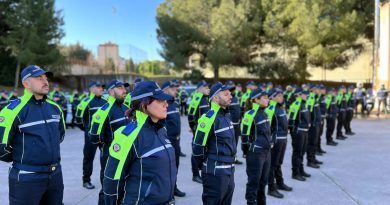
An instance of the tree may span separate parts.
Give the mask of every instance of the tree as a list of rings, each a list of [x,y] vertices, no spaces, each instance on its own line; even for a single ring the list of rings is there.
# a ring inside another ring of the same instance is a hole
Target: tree
[[[75,43],[77,44],[69,45],[65,50],[66,55],[68,59],[68,60],[73,61],[86,63],[91,54],[91,51],[83,47],[80,43]]]
[[[57,44],[64,35],[64,33],[60,27],[63,25],[63,21],[59,11],[55,10],[54,0],[21,0],[17,1],[12,1],[9,5],[9,9],[5,11],[5,23],[9,26],[9,30],[7,34],[0,37],[0,40],[16,59],[15,88],[18,86],[20,70],[21,66],[29,64],[36,64],[42,66],[47,66],[52,65],[63,59],[58,49]]]
[[[259,0],[206,0],[202,1],[178,0],[167,0],[167,2],[161,4],[158,10],[157,20],[159,27],[157,31],[159,41],[163,48],[161,53],[165,60],[169,62],[174,63],[176,67],[184,68],[189,56],[196,53],[202,56],[201,66],[208,62],[211,64],[214,70],[214,79],[218,81],[219,75],[219,67],[225,65],[245,66],[250,64],[250,59],[251,47],[255,42],[259,42],[261,33],[262,19],[261,5]]]
[[[268,11],[264,23],[264,30],[267,38],[277,46],[283,45],[295,51],[298,57],[295,63],[296,70],[301,70],[306,69],[307,65],[321,66],[329,69],[344,65],[350,62],[351,54],[356,55],[360,53],[362,46],[357,40],[360,37],[364,36],[367,25],[364,23],[368,14],[363,8],[357,9],[359,4],[364,1],[350,0],[345,0],[341,1],[337,0],[322,1],[306,0],[271,0],[262,2],[265,11]],[[355,53],[350,51],[357,51]]]
[[[126,71],[129,72],[135,72],[135,65],[133,60],[131,58],[126,64]]]

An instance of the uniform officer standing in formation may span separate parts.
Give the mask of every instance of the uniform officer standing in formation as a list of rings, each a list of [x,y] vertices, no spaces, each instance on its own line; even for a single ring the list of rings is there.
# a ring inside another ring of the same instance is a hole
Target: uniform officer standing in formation
[[[317,100],[320,105],[321,117],[321,121],[320,128],[317,145],[317,149],[316,154],[320,156],[321,156],[327,152],[323,150],[321,144],[321,138],[324,132],[324,127],[326,119],[326,101],[325,103],[326,90],[325,86],[321,84],[319,87],[320,91],[319,95],[317,98]]]
[[[107,103],[97,110],[92,117],[89,131],[88,135],[92,144],[100,145],[101,149],[100,160],[101,167],[100,172],[100,179],[102,186],[103,184],[104,172],[106,163],[109,155],[109,148],[114,138],[114,131],[128,123],[127,116],[126,118],[125,113],[128,108],[127,106],[123,104],[126,93],[126,87],[130,87],[128,83],[124,83],[117,80],[113,80],[108,83],[107,90],[109,94],[107,99]],[[99,205],[104,205],[104,196],[102,188],[99,193]]]
[[[210,90],[206,81],[202,80],[197,85],[197,90],[193,93],[191,101],[189,105],[188,112],[188,120],[190,128],[194,136],[195,136],[195,132],[197,127],[198,121],[199,118],[210,109],[208,98],[208,96],[210,92]],[[193,175],[193,179],[192,180],[199,183],[202,183],[202,180],[200,176],[199,172],[202,166],[202,164],[197,164],[197,159],[196,161],[192,155],[191,157],[191,163]]]
[[[175,151],[176,166],[178,171],[180,156],[180,151],[181,153],[180,143],[181,125],[180,112],[179,107],[175,100],[177,94],[177,90],[179,86],[179,85],[171,81],[166,81],[161,87],[161,88],[164,92],[172,97],[172,99],[168,100],[168,104],[167,117],[165,121],[165,125],[167,132],[168,139],[169,139]],[[178,189],[176,184],[174,192],[174,195],[180,197],[184,197],[186,194]]]
[[[345,95],[346,100],[347,104],[346,118],[345,129],[345,134],[348,135],[355,135],[355,134],[352,130],[351,126],[351,122],[353,119],[354,114],[354,110],[356,106],[356,99],[353,93],[354,89],[353,85],[348,87],[348,91]]]
[[[268,106],[269,101],[267,92],[260,88],[259,88],[251,92],[251,97],[246,101],[247,106],[250,110],[245,113],[241,126],[242,128],[242,147],[243,151],[246,156],[246,172],[248,177],[248,181],[246,185],[246,191],[245,196],[248,205],[265,205],[266,203],[265,187],[268,183],[268,177],[271,161],[271,153],[270,151],[274,144],[275,139],[272,139],[269,120],[265,110]]]
[[[284,182],[281,164],[282,166],[283,162],[287,144],[288,126],[288,122],[286,112],[284,108],[284,101],[283,94],[281,90],[274,89],[270,89],[268,93],[269,98],[271,98],[268,108],[265,109],[269,119],[271,127],[271,134],[276,141],[274,146],[271,150],[271,165],[269,173],[268,182],[268,194],[277,198],[283,198],[284,196],[277,190],[279,189],[285,191],[292,191],[292,188],[286,185]],[[276,179],[276,184],[274,183]]]
[[[316,85],[311,85],[310,87],[311,91],[308,97],[308,99],[306,105],[307,108],[310,113],[310,117],[311,121],[310,126],[308,133],[307,150],[306,149],[307,155],[307,166],[309,167],[316,168],[320,168],[319,164],[322,164],[322,162],[316,159],[316,154],[321,123],[322,118],[321,114],[320,105],[317,99],[320,92],[319,87]]]
[[[235,133],[236,146],[238,143],[239,139],[241,135],[240,127],[241,113],[239,98],[234,94],[236,89],[235,85],[233,81],[228,81],[226,85],[232,87],[231,91],[232,99],[230,106],[228,107],[233,125]],[[240,164],[244,164],[236,158],[235,164],[242,165]]]
[[[307,145],[308,132],[310,127],[310,112],[306,107],[306,103],[308,95],[309,95],[309,91],[305,90],[301,88],[296,88],[295,93],[296,99],[290,106],[288,117],[291,137],[292,139],[292,178],[300,181],[304,181],[307,179],[304,177],[310,177],[310,174],[307,174],[304,170],[303,163],[304,155],[306,151]]]
[[[96,151],[99,145],[95,144],[92,144],[89,138],[88,133],[91,127],[90,126],[93,114],[108,101],[102,98],[103,90],[103,85],[97,82],[91,82],[89,85],[90,94],[81,101],[77,108],[76,115],[76,122],[84,132],[84,137],[83,160],[83,187],[90,189],[94,189],[95,187],[91,182],[90,178],[92,174],[93,168],[93,161],[95,157]]]
[[[197,126],[192,149],[193,151],[193,157],[197,162],[197,164],[203,164],[202,169],[202,177],[203,187],[202,200],[204,205],[230,205],[232,202],[232,198],[235,186],[234,179],[234,167],[236,152],[235,135],[234,130],[228,109],[232,98],[230,91],[231,87],[218,82],[211,87],[210,94],[211,108],[207,113],[202,115]]]
[[[342,128],[345,127],[346,121],[347,103],[345,95],[346,91],[346,89],[344,85],[343,85],[341,86],[340,86],[338,94],[336,98],[336,100],[338,107],[337,127],[336,134],[336,139],[343,140],[347,139],[347,137],[343,135]]]
[[[336,124],[336,120],[338,115],[338,108],[336,98],[337,95],[334,88],[328,88],[327,93],[327,95],[325,99],[326,109],[326,144],[330,146],[336,146],[338,143],[334,141],[332,136],[334,132]]]
[[[9,171],[9,205],[32,204],[41,204],[62,205],[64,187],[61,167],[60,144],[63,141],[65,133],[65,121],[60,107],[55,103],[47,98],[49,87],[47,76],[52,74],[32,64],[21,71],[21,77],[22,83],[25,89],[22,97],[13,101],[0,112],[0,160],[7,162],[12,162],[12,167]]]
[[[172,96],[165,94],[155,82],[151,81],[144,81],[137,84],[132,92],[132,101],[128,116],[132,121],[127,125],[121,127],[114,132],[114,139],[109,149],[110,155],[107,162],[104,176],[103,187],[106,205],[129,204],[150,204],[169,205],[174,204],[174,191],[177,173],[175,155],[175,151],[171,143],[167,138],[167,133],[162,121],[166,118],[168,105],[167,100],[171,100]]]

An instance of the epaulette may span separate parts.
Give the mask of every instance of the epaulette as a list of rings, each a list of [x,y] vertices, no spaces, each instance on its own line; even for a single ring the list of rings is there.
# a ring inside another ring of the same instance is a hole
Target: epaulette
[[[123,135],[129,136],[132,132],[133,131],[137,128],[137,124],[136,122],[132,122],[128,124],[125,128],[124,130],[123,128],[122,134],[125,134]]]
[[[210,118],[214,115],[214,111],[213,110],[209,110],[206,114],[207,119],[208,118]]]
[[[7,107],[7,109],[12,110],[13,110],[21,103],[21,99],[19,99],[12,101]]]

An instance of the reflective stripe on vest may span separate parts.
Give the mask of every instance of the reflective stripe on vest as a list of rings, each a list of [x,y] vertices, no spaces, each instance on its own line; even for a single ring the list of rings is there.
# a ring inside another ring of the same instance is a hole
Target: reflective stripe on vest
[[[293,104],[291,105],[289,111],[288,116],[289,120],[291,117],[292,112],[294,114],[293,119],[294,120],[295,120],[300,109],[301,104],[302,100],[302,98],[301,97],[297,97],[297,98]]]
[[[26,105],[33,95],[32,93],[27,90],[24,90],[24,95],[20,98],[16,100],[11,103],[6,107],[0,111],[0,134],[1,144],[8,144],[9,133],[11,129],[13,123],[16,117],[24,106]]]
[[[123,104],[128,107],[130,108],[131,104],[131,99],[132,97],[130,92],[129,94],[127,94]]]
[[[252,125],[257,112],[260,107],[260,105],[256,103],[253,103],[253,108],[245,113],[241,125],[241,130],[243,130],[243,126],[246,125],[248,127],[246,132],[245,134],[249,136],[250,134]]]
[[[217,114],[220,108],[220,106],[214,102],[211,102],[211,108],[207,113],[203,114],[199,120],[198,121],[197,129],[196,130],[194,140],[193,142],[195,143],[197,135],[198,132],[202,132],[205,134],[203,139],[202,146],[205,146],[207,142],[208,136]]]
[[[310,112],[313,112],[314,105],[316,101],[315,94],[316,93],[311,92],[310,93],[307,100],[306,107],[306,108],[310,110]]]
[[[118,160],[119,161],[114,173],[112,172],[113,176],[108,176],[115,180],[119,180],[121,176],[124,166],[125,162],[130,151],[134,141],[137,137],[140,131],[147,119],[148,115],[140,111],[136,111],[136,119],[137,119],[135,123],[131,123],[126,126],[123,126],[117,129],[114,133],[114,139],[110,147],[109,152],[110,156]],[[106,175],[106,170],[105,173]]]
[[[101,134],[104,123],[107,118],[110,111],[116,99],[114,97],[110,96],[108,98],[108,102],[96,111],[96,113],[92,116],[91,127],[89,133],[95,135],[99,135]]]
[[[329,109],[333,98],[333,96],[329,94],[326,96],[325,102],[326,106],[326,109]]]
[[[78,117],[82,118],[84,114],[85,110],[90,102],[92,101],[95,96],[95,94],[91,93],[89,96],[89,97],[84,98],[79,104],[77,107],[76,116],[77,117]]]
[[[197,92],[195,92],[192,97],[191,101],[188,108],[188,113],[191,115],[195,115],[197,109],[203,96],[203,93]]]
[[[343,93],[338,93],[336,100],[337,104],[340,105],[342,100],[344,96]]]
[[[269,106],[265,109],[265,112],[267,115],[271,126],[272,122],[273,116],[275,112],[276,108],[277,102],[273,100],[270,100],[270,102]]]

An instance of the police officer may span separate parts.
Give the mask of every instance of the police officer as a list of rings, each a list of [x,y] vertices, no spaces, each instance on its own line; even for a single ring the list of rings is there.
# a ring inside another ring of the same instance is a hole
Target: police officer
[[[64,93],[60,91],[60,88],[58,84],[56,84],[54,85],[54,89],[53,91],[49,93],[48,98],[57,103],[61,108],[64,114],[65,120],[66,123],[67,109],[67,100]]]
[[[227,86],[232,87],[231,92],[232,98],[230,106],[228,107],[233,125],[235,133],[235,134],[236,146],[237,144],[241,134],[240,127],[241,112],[240,105],[238,97],[235,96],[235,85],[233,81],[228,81],[226,84]],[[243,163],[236,158],[235,164],[237,164],[239,165]]]
[[[76,90],[74,90],[72,95],[71,95],[69,99],[69,103],[71,104],[72,114],[71,127],[74,128],[75,124],[76,117],[75,116],[78,104],[80,103],[81,99],[81,97],[78,91]]]
[[[348,138],[347,137],[343,135],[342,131],[343,125],[345,128],[346,120],[347,102],[345,97],[346,89],[344,85],[340,86],[338,95],[337,95],[336,99],[338,107],[337,127],[336,135],[336,139],[340,140],[344,140]]]
[[[318,165],[322,164],[322,162],[316,159],[316,154],[318,143],[319,133],[322,119],[320,107],[319,103],[317,99],[319,94],[320,94],[320,91],[318,86],[313,84],[314,85],[310,85],[311,92],[310,93],[307,101],[306,106],[310,113],[311,124],[308,132],[307,153],[307,166],[309,167],[316,168],[320,168],[320,166]]]
[[[128,123],[127,116],[126,118],[125,113],[128,108],[127,106],[123,104],[126,93],[126,87],[130,85],[127,83],[123,83],[119,81],[114,79],[109,82],[107,89],[109,95],[107,99],[107,103],[97,110],[92,117],[89,133],[88,133],[91,143],[101,145],[100,164],[101,164],[100,177],[101,184],[103,185],[104,171],[105,167],[109,154],[109,148],[114,137],[114,131]],[[99,193],[99,200],[98,204],[104,205],[104,196],[102,188]]]
[[[187,116],[187,100],[189,96],[188,95],[188,94],[184,88],[183,87],[180,91],[178,96],[180,109],[181,113],[181,115],[183,115]]]
[[[282,91],[277,89],[270,89],[268,93],[269,98],[271,98],[268,108],[265,109],[265,113],[266,112],[271,125],[271,134],[276,141],[274,146],[271,150],[271,163],[268,180],[268,194],[277,198],[283,198],[283,194],[277,191],[278,189],[286,191],[292,191],[292,188],[286,185],[284,182],[281,165],[283,164],[284,157],[287,144],[288,126],[288,122],[286,112],[283,106],[284,100]],[[274,183],[276,178],[276,184]]]
[[[304,90],[298,87],[295,91],[296,99],[290,106],[288,117],[289,121],[288,120],[292,142],[292,151],[293,149],[292,158],[292,178],[300,181],[304,181],[307,179],[304,177],[308,177],[312,176],[304,171],[303,162],[304,155],[306,151],[308,133],[310,125],[310,112],[306,107],[306,103],[309,92],[308,90]]]
[[[320,93],[317,97],[317,100],[320,105],[321,117],[321,121],[319,135],[317,145],[316,155],[322,156],[322,155],[326,153],[327,152],[323,150],[321,146],[321,138],[323,134],[325,121],[326,121],[326,113],[327,113],[325,97],[326,95],[326,90],[325,86],[321,84],[319,87],[320,91]]]
[[[292,98],[293,100],[294,93],[294,89],[291,85],[288,85],[287,87],[286,85],[286,89],[284,93],[284,103],[287,110],[288,110],[290,105],[293,101]]]
[[[381,88],[379,89],[377,93],[378,105],[378,109],[377,116],[379,116],[381,112],[381,104],[383,104],[385,114],[387,114],[387,102],[388,92],[385,88],[385,85],[383,84],[381,84]]]
[[[346,117],[346,123],[344,124],[345,132],[346,135],[353,135],[356,133],[352,132],[351,125],[351,123],[352,119],[353,121],[354,112],[356,104],[356,100],[354,94],[353,95],[354,88],[352,85],[348,87],[348,91],[345,95],[346,100],[347,104]]]
[[[242,86],[239,82],[235,87],[236,87],[234,92],[234,96],[238,98],[239,102],[241,101],[241,98],[243,94],[242,91]]]
[[[354,91],[355,96],[356,100],[355,112],[357,115],[358,111],[357,113],[357,108],[360,103],[361,106],[361,113],[363,116],[364,112],[364,108],[365,104],[364,99],[366,95],[366,89],[364,88],[362,83],[358,83],[357,86],[357,87]]]
[[[247,163],[246,172],[248,177],[248,181],[246,185],[246,191],[245,196],[248,205],[265,205],[266,203],[265,187],[268,182],[268,177],[271,161],[271,153],[270,151],[276,139],[272,139],[269,120],[265,110],[268,106],[269,101],[267,93],[264,89],[259,88],[251,92],[250,100],[247,105],[250,110],[245,113],[241,124],[242,132],[242,148],[245,155],[246,153],[246,165]]]
[[[225,85],[219,82],[212,85],[210,93],[211,109],[199,119],[199,123],[197,127],[192,149],[194,158],[198,164],[203,164],[202,171],[203,190],[202,199],[204,205],[228,205],[232,203],[232,198],[235,186],[234,181],[234,165],[236,152],[235,135],[234,130],[228,109],[231,102],[232,97],[229,90],[233,88]]]
[[[173,81],[166,81],[161,87],[161,88],[164,92],[165,93],[173,97],[171,98],[173,99],[167,100],[168,104],[167,117],[165,121],[165,126],[167,130],[167,136],[175,150],[176,167],[179,168],[180,152],[181,152],[180,143],[181,126],[180,111],[178,105],[175,101],[175,99],[179,85],[174,83]],[[180,197],[184,197],[186,194],[178,189],[176,184],[174,192],[174,195]]]
[[[188,114],[188,119],[189,125],[191,130],[195,137],[195,132],[197,125],[198,120],[202,115],[208,111],[210,107],[209,106],[208,96],[210,92],[210,90],[206,81],[202,80],[197,85],[197,90],[193,93],[190,104],[189,103]],[[202,180],[199,173],[200,168],[201,170],[202,164],[197,164],[197,159],[196,161],[192,155],[191,158],[191,163],[193,175],[193,179],[192,180],[199,183],[202,183]]]
[[[151,81],[144,81],[137,84],[132,93],[132,102],[129,117],[132,121],[128,125],[120,127],[114,134],[114,139],[109,149],[110,155],[108,159],[104,176],[103,188],[105,196],[105,201],[106,205],[126,204],[159,204],[163,205],[174,204],[173,199],[177,173],[174,148],[167,138],[167,132],[162,121],[167,115],[168,100],[173,98],[169,95],[165,94],[155,82]]]
[[[93,114],[108,101],[102,98],[103,90],[103,85],[98,82],[90,82],[89,87],[90,93],[88,97],[84,98],[80,103],[77,108],[76,115],[76,122],[84,132],[84,136],[83,161],[83,187],[90,189],[94,189],[95,187],[91,182],[90,176],[92,175],[93,167],[93,163],[98,145],[96,144],[92,144],[88,136],[88,133],[90,129],[91,121]]]
[[[13,162],[9,172],[9,205],[32,204],[44,204],[61,205],[63,198],[63,190],[64,188],[61,168],[60,145],[64,138],[65,132],[65,124],[63,114],[61,110],[56,103],[47,99],[47,95],[49,91],[49,84],[47,78],[51,73],[45,71],[36,65],[32,65],[25,68],[21,73],[21,77],[22,83],[25,89],[22,97],[12,102],[0,112],[0,160],[7,162]]]
[[[242,95],[240,103],[241,110],[241,114],[244,114],[246,109],[246,104],[249,99],[250,101],[250,96],[252,91],[258,88],[258,86],[252,81],[248,81],[246,85],[246,89],[247,89],[245,94]]]
[[[334,132],[336,123],[336,119],[338,114],[338,108],[336,98],[337,95],[334,88],[328,88],[327,93],[327,95],[325,99],[326,109],[326,138],[327,142],[326,144],[330,146],[336,146],[338,143],[333,140],[332,136]]]

